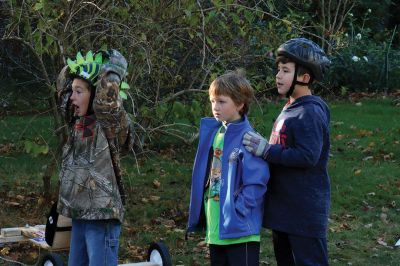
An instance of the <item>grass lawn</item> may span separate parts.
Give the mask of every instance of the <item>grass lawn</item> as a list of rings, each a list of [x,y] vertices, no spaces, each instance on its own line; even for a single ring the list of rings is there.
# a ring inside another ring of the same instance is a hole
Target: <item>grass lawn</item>
[[[331,102],[331,156],[329,164],[329,171],[331,179],[332,200],[328,238],[330,265],[400,265],[400,250],[393,246],[400,237],[400,108],[392,105],[388,99],[376,100],[364,100],[357,104],[348,102]],[[136,161],[132,156],[124,157],[123,162],[125,170],[125,183],[128,194],[127,213],[123,228],[119,253],[121,263],[143,261],[149,242],[163,240],[169,248],[174,265],[208,265],[207,247],[203,243],[203,234],[191,235],[185,241],[185,233],[191,181],[191,171],[196,147],[165,141],[157,146],[157,152],[147,154]],[[7,116],[0,119],[0,204],[7,207],[0,210],[0,227],[22,226],[26,224],[44,224],[48,206],[44,204],[41,194],[42,177],[45,166],[52,157],[43,147],[54,146],[53,126],[50,118],[46,116],[27,116],[21,117]],[[278,116],[282,103],[271,103],[260,108],[253,107],[250,118],[255,128],[265,135],[269,135],[274,117]],[[27,263],[33,263],[38,255],[37,249],[31,247],[27,244],[16,244],[0,247],[0,255]],[[275,265],[269,231],[263,229],[261,261],[266,265]],[[28,150],[32,143],[36,144],[35,149]],[[53,185],[57,184],[57,175],[53,179]],[[18,203],[15,207],[9,202]]]

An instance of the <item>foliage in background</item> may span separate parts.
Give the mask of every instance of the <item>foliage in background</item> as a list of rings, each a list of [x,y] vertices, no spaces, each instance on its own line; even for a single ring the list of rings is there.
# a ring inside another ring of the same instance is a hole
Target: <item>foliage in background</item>
[[[380,31],[378,35],[374,29],[367,26],[371,20],[374,20],[375,12],[380,13],[369,8],[364,11],[361,17],[356,17],[353,13],[349,13],[350,18],[347,26],[337,39],[337,50],[332,56],[332,64],[329,77],[330,83],[334,88],[339,88],[338,92],[344,96],[350,92],[387,92],[399,89],[398,84],[398,77],[400,73],[400,49],[394,49],[394,38],[398,29],[396,25],[392,30],[386,30]]]
[[[129,66],[128,82],[131,88],[125,107],[131,114],[137,129],[139,142],[145,143],[143,151],[158,150],[167,145],[170,139],[178,139],[187,145],[196,139],[197,117],[209,115],[207,89],[210,82],[217,76],[228,70],[243,68],[256,91],[256,98],[259,102],[275,93],[274,51],[284,41],[293,37],[304,36],[312,39],[323,46],[332,57],[332,70],[326,82],[317,84],[316,92],[320,94],[341,95],[356,91],[377,91],[386,92],[395,90],[400,83],[397,28],[388,30],[395,13],[391,13],[392,3],[384,0],[379,6],[372,1],[347,0],[251,1],[222,0],[204,1],[103,1],[98,3],[88,1],[9,0],[0,2],[0,31],[2,38],[0,42],[0,113],[5,115],[11,112],[44,114],[51,111],[54,119],[54,132],[58,132],[59,144],[65,139],[55,104],[54,85],[58,73],[65,64],[66,58],[71,57],[79,50],[84,52],[104,48],[116,48],[126,56]],[[46,153],[52,160],[45,172],[45,186],[55,168],[58,152],[50,151]],[[376,14],[386,13],[392,14],[387,21],[378,26],[373,23]],[[362,59],[354,62],[355,56]]]

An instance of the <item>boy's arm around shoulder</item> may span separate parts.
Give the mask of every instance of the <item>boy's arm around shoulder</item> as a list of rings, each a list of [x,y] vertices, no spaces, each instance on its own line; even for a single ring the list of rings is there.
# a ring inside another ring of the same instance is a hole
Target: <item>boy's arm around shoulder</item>
[[[264,197],[267,190],[267,184],[270,177],[269,167],[267,162],[260,157],[256,156],[249,152],[242,146],[243,153],[241,158],[242,170],[242,185],[237,196],[236,203],[236,208],[238,212],[245,216],[248,215],[252,208],[259,206],[263,203]]]
[[[329,113],[324,113],[320,107],[315,107],[308,110],[301,118],[296,120],[296,124],[294,125],[292,130],[293,138],[293,143],[289,146],[285,146],[281,144],[272,144],[267,155],[266,160],[271,163],[281,164],[290,167],[314,167],[319,161],[324,144],[329,141]]]

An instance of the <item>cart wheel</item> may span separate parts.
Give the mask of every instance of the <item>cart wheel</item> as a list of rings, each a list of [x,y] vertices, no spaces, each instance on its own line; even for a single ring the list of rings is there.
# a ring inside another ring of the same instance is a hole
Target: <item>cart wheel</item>
[[[150,245],[148,252],[147,261],[152,262],[157,264],[161,266],[172,266],[171,259],[168,249],[162,242],[155,242]]]
[[[53,253],[48,253],[44,256],[43,256],[41,265],[44,266],[63,266],[64,264],[64,263],[61,256],[57,254]]]

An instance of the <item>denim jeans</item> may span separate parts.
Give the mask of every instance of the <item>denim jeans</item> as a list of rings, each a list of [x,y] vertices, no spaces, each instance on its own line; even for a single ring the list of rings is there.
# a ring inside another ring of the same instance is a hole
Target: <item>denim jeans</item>
[[[109,266],[118,265],[118,245],[121,228],[121,223],[116,220],[102,220],[98,221],[94,220],[84,220],[72,219],[72,228],[68,266]]]

